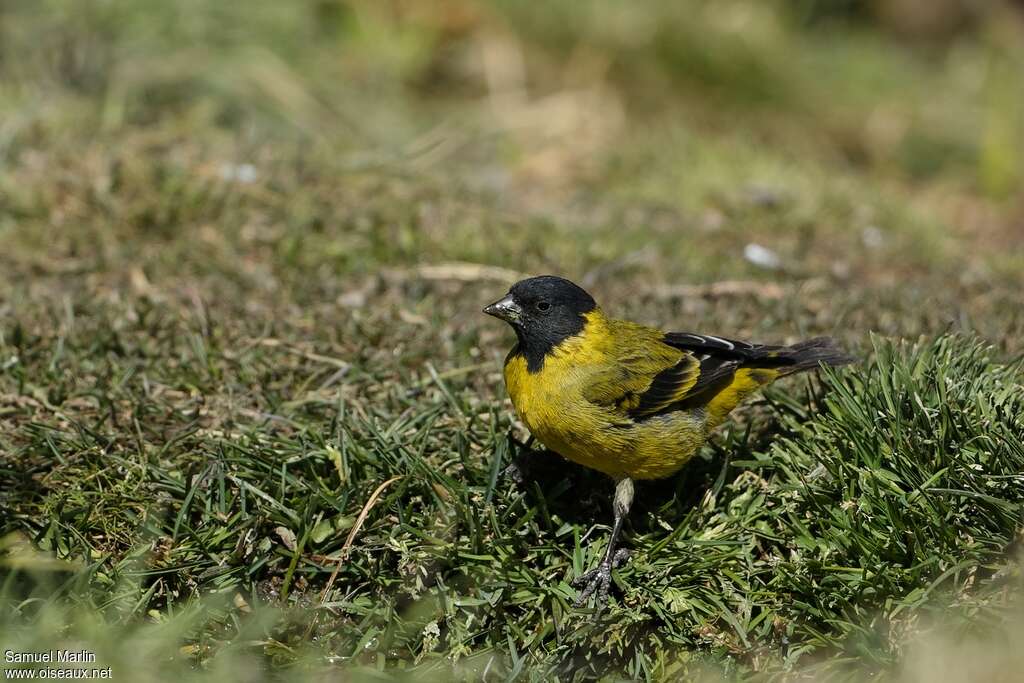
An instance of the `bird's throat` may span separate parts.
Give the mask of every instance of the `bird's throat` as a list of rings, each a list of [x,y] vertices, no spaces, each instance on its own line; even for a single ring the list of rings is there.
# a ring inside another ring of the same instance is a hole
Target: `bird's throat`
[[[518,342],[509,357],[520,356],[525,359],[528,372],[532,374],[542,371],[546,359],[567,341],[587,333],[594,325],[603,327],[603,317],[597,309],[574,318],[560,325],[537,328],[519,325],[513,325]]]

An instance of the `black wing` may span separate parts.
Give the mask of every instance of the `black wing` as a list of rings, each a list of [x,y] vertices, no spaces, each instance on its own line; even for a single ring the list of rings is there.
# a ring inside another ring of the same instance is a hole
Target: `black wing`
[[[769,367],[779,367],[792,364],[792,359],[786,357],[784,351],[787,347],[758,344],[715,336],[684,332],[671,332],[665,334],[663,341],[669,345],[692,353],[700,363],[700,373],[697,382],[690,388],[688,397],[681,407],[701,405],[731,383],[737,369],[744,366]]]
[[[715,336],[684,332],[671,332],[664,335],[664,343],[696,355],[701,364],[699,381],[690,391],[694,394],[714,383],[721,384],[724,377],[730,378],[738,367],[775,369],[782,375],[816,368],[822,363],[834,366],[844,365],[856,361],[853,357],[847,354],[829,337],[816,337],[789,346],[758,344]]]
[[[769,361],[776,360],[776,364],[783,365],[787,362],[781,358],[780,352],[787,347],[758,344],[709,335],[704,335],[686,332],[672,332],[664,334],[664,342],[669,345],[684,350],[690,351],[699,357],[704,354],[723,359],[739,361],[744,364],[754,361]]]

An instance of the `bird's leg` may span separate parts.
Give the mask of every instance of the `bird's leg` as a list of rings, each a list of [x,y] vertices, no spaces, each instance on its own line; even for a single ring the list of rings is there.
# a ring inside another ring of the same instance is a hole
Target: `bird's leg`
[[[628,514],[633,500],[634,490],[633,481],[629,478],[624,478],[617,481],[613,502],[614,522],[608,545],[598,566],[572,582],[573,587],[584,587],[576,602],[576,607],[581,606],[591,595],[596,595],[598,610],[602,609],[607,598],[611,583],[611,571],[625,563],[629,556],[628,550],[623,549],[616,551],[615,547],[624,519]]]

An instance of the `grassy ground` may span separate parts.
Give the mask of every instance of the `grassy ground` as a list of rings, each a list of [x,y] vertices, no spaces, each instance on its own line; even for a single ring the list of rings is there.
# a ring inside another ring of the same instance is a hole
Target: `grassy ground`
[[[99,663],[128,680],[360,677],[489,678],[888,676],[912,680],[1003,675],[1020,669],[1017,551],[1024,490],[1021,288],[1024,284],[1020,145],[1024,143],[1022,19],[1015,9],[993,6],[953,34],[911,31],[901,22],[821,2],[551,3],[376,3],[32,2],[15,0],[0,7],[0,521],[2,544],[0,649],[77,645],[97,650]],[[642,486],[625,536],[635,560],[617,574],[615,603],[598,617],[572,608],[571,579],[593,564],[604,546],[611,483],[545,453],[522,489],[498,476],[526,436],[512,418],[499,375],[510,334],[478,311],[521,275],[555,271],[587,285],[611,313],[661,325],[775,342],[833,333],[865,362],[819,379],[786,380],[749,405],[678,478]]]

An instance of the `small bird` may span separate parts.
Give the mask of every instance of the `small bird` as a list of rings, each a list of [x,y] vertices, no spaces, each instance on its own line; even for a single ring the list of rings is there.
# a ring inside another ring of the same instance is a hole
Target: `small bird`
[[[504,379],[515,410],[535,438],[552,451],[572,461],[607,474],[616,481],[613,503],[614,520],[610,538],[599,565],[573,582],[580,591],[577,607],[596,594],[599,609],[607,599],[613,570],[628,560],[628,550],[616,550],[616,543],[634,496],[633,480],[658,479],[673,475],[700,450],[710,434],[745,397],[781,376],[817,368],[822,363],[835,366],[853,362],[830,338],[819,337],[788,346],[756,344],[703,334],[663,331],[639,324],[607,317],[585,290],[563,278],[547,275],[525,279],[513,285],[506,296],[484,308],[484,313],[505,320],[516,333],[517,343],[504,360]]]

